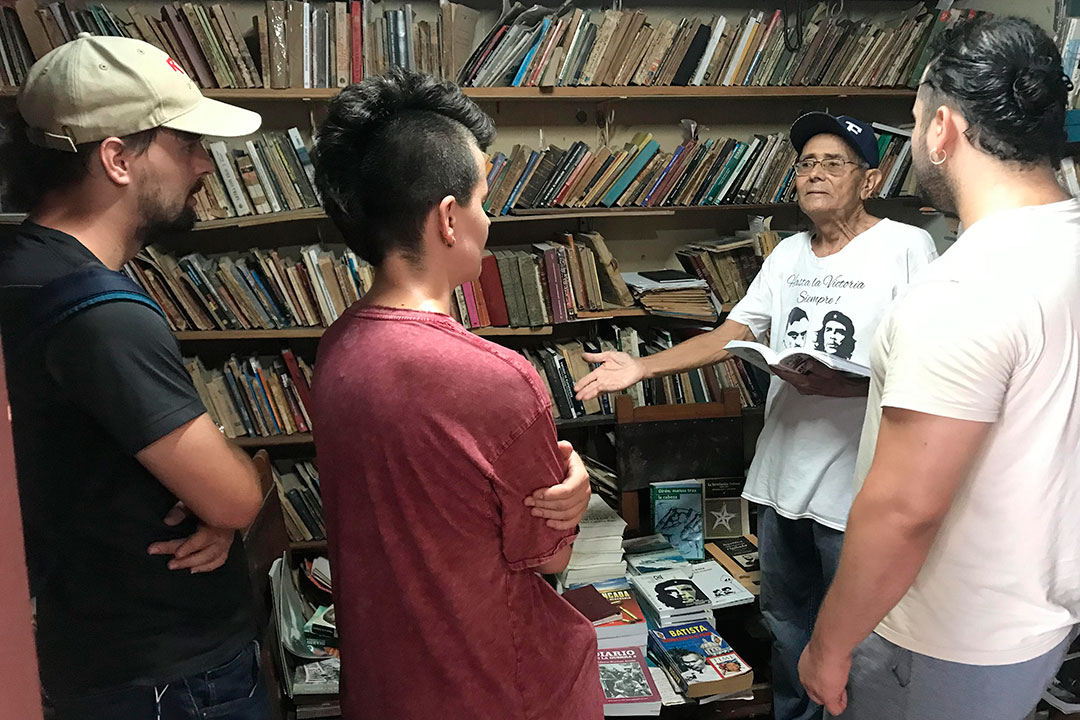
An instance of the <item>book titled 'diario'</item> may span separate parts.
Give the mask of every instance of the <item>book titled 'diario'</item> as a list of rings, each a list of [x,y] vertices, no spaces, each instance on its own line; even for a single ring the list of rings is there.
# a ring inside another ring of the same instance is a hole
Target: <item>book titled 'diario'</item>
[[[650,630],[649,639],[650,653],[666,666],[679,681],[683,693],[690,698],[699,698],[715,695],[724,695],[744,691],[750,688],[753,682],[753,673],[751,668],[714,629],[707,621]]]
[[[658,715],[661,707],[661,697],[646,663],[643,651],[639,646],[598,650],[597,655],[601,685],[605,696],[604,715],[609,716],[639,716]]]

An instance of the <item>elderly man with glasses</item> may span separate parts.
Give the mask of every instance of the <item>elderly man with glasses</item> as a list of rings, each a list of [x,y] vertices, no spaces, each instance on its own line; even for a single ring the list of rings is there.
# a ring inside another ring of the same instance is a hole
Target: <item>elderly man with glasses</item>
[[[791,346],[793,336],[812,349],[817,338],[843,334],[842,342],[822,342],[823,349],[868,367],[870,342],[889,304],[937,254],[930,236],[919,228],[872,216],[864,206],[881,182],[877,141],[871,126],[855,118],[811,112],[795,120],[789,135],[799,155],[795,167],[799,206],[814,224],[811,230],[788,237],[770,254],[749,290],[720,327],[658,354],[639,359],[611,351],[585,357],[602,365],[577,383],[579,399],[622,389],[642,379],[687,371],[728,359],[728,342],[768,337],[777,352]],[[838,564],[848,512],[853,499],[853,478],[869,383],[812,367],[771,379],[764,425],[743,495],[761,506],[758,524],[762,576],[760,601],[773,638],[774,707],[776,720],[803,720],[821,717],[821,708],[812,703],[800,684],[797,671],[798,656],[810,638],[814,619]],[[792,317],[808,325],[801,333],[787,333]]]

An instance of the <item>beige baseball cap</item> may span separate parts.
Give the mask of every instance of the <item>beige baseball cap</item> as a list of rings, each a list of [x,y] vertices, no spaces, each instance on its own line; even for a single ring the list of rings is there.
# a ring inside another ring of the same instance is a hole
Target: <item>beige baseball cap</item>
[[[202,135],[235,138],[253,133],[261,126],[261,116],[254,112],[204,97],[177,62],[153,45],[132,38],[95,36],[81,32],[78,38],[53,49],[31,67],[17,99],[17,107],[27,124],[30,141],[43,147],[74,152],[77,145],[162,127]]]

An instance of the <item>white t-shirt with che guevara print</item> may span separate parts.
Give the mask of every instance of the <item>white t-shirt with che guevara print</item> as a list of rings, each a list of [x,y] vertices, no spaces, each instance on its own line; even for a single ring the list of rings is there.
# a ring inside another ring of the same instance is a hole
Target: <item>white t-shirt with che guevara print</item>
[[[811,247],[811,233],[803,232],[785,239],[771,253],[743,299],[730,314],[729,319],[747,325],[760,341],[769,333],[771,346],[776,352],[793,347],[811,347],[868,366],[871,343],[887,308],[920,270],[938,256],[930,235],[920,228],[884,219],[851,240],[842,250],[827,257],[816,257]],[[779,514],[790,519],[809,518],[835,529],[844,530],[853,497],[853,481],[860,434],[866,407],[866,397],[840,398],[802,395],[791,385],[773,376],[769,389],[764,423],[743,495],[748,500],[773,507]]]

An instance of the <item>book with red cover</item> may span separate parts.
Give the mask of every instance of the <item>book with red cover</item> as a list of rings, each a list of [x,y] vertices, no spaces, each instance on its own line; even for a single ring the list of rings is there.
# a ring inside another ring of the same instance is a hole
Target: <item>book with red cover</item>
[[[661,707],[661,698],[645,660],[645,655],[641,647],[624,647],[626,648],[598,649],[597,656],[601,686],[605,696],[604,715],[658,715]]]
[[[350,4],[351,46],[352,55],[351,60],[351,79],[352,83],[360,82],[363,78],[363,24],[362,3],[354,0]]]
[[[296,358],[291,349],[286,348],[281,351],[285,364],[294,386],[300,397],[302,405],[306,408],[312,408],[308,384],[306,378],[301,372]]]
[[[620,614],[620,609],[606,598],[591,584],[563,592],[563,598],[595,625],[601,625],[619,620]]]
[[[507,307],[505,301],[504,290],[499,272],[496,258],[490,251],[486,251],[482,259],[482,268],[479,280],[480,286],[488,312],[491,325],[496,326],[510,326]]]
[[[474,294],[473,286],[473,282],[466,282],[461,285],[466,305],[470,327],[476,328],[481,326],[480,319]]]

